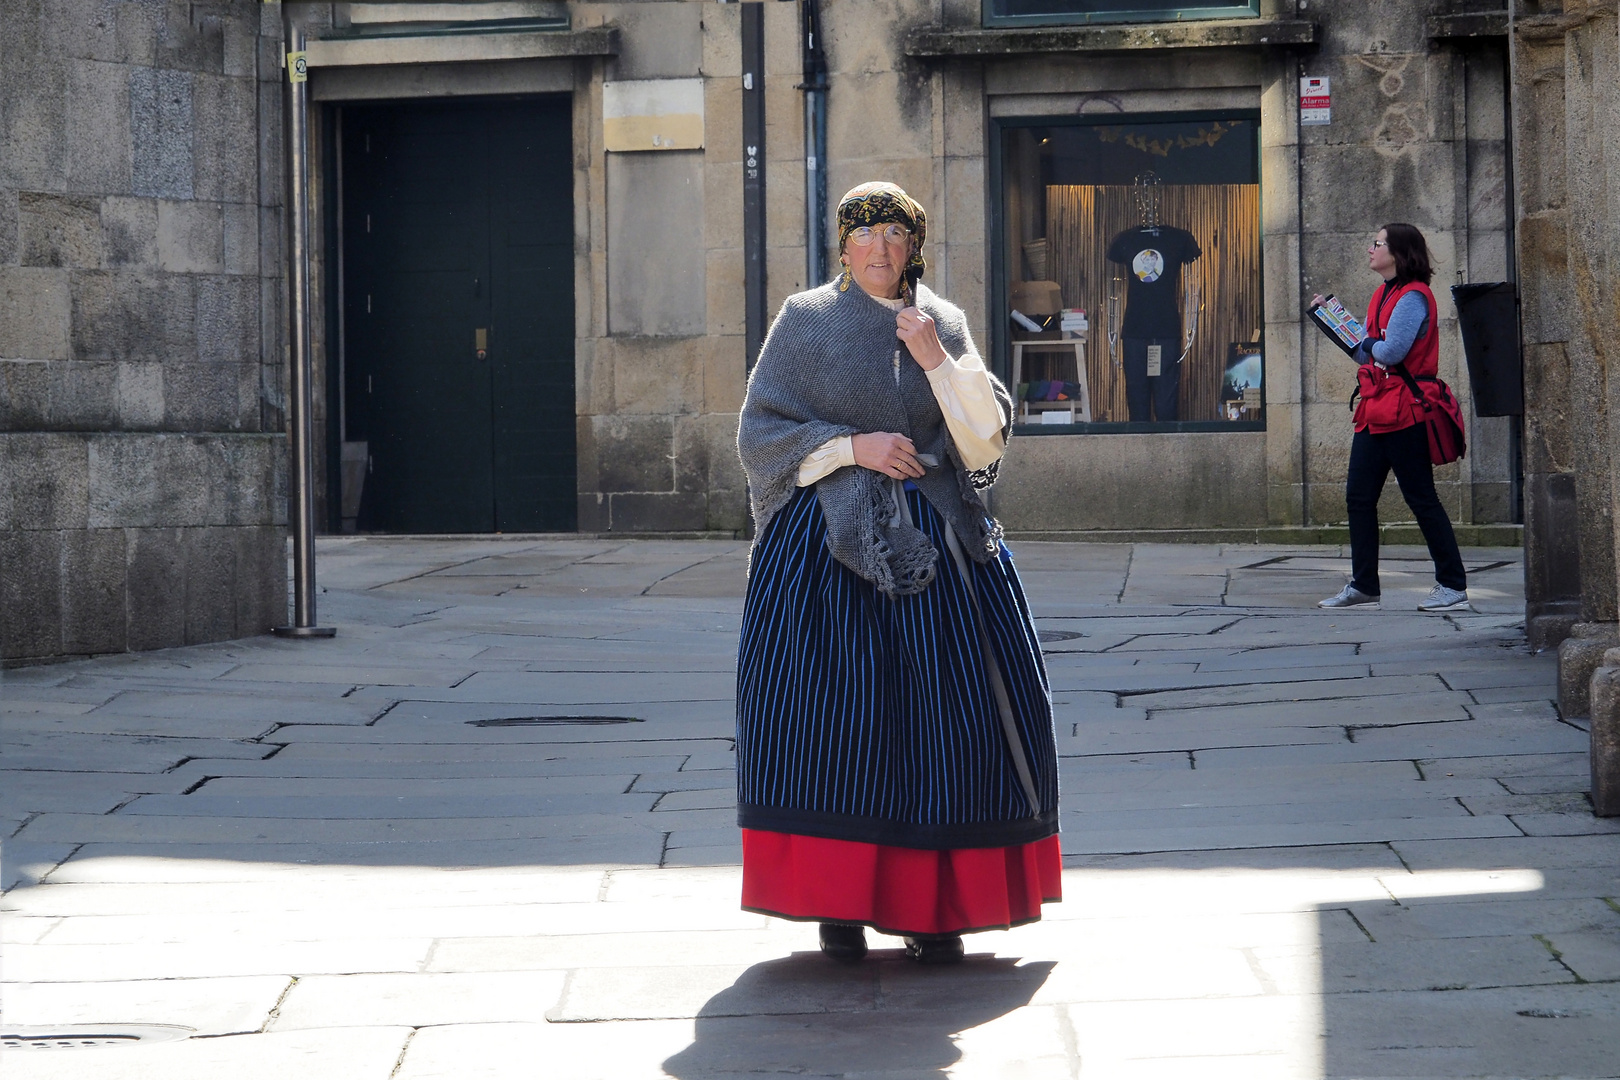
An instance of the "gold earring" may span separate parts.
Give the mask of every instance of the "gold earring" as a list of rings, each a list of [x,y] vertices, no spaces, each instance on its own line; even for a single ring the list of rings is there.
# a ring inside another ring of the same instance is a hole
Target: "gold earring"
[[[840,292],[847,292],[852,279],[849,267],[847,263],[843,263],[838,286]]]

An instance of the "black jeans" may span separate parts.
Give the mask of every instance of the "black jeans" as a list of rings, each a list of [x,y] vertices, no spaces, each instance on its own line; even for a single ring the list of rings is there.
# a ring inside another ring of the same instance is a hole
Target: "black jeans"
[[[1176,361],[1180,355],[1179,342],[1171,339],[1125,338],[1123,342],[1123,358],[1129,419],[1134,422],[1149,421],[1150,401],[1154,418],[1159,421],[1176,421],[1179,417],[1179,387],[1181,367]],[[1150,345],[1159,345],[1161,349],[1161,375],[1148,376],[1147,350]]]
[[[1352,585],[1364,594],[1381,595],[1378,568],[1379,536],[1376,507],[1387,477],[1392,469],[1405,501],[1413,511],[1426,542],[1440,584],[1459,591],[1466,591],[1466,573],[1451,523],[1436,493],[1425,425],[1419,424],[1391,433],[1356,432],[1353,437],[1346,489],[1352,557]]]

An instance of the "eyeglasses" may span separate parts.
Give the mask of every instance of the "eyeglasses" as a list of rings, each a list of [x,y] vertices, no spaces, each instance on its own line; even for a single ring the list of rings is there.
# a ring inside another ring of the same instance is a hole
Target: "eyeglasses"
[[[1371,250],[1375,250],[1388,247],[1388,242],[1384,240],[1374,240],[1371,246]]]
[[[881,237],[888,244],[900,244],[906,242],[912,235],[911,230],[897,224],[890,224],[879,230],[864,226],[855,228],[848,235],[848,241],[859,247],[866,247],[871,245]]]

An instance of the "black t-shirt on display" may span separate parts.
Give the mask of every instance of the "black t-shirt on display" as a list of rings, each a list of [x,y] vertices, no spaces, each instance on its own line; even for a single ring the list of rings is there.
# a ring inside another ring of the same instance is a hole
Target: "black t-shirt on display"
[[[1182,332],[1181,317],[1181,265],[1198,260],[1202,251],[1191,234],[1177,227],[1161,226],[1155,229],[1140,227],[1127,230],[1117,235],[1111,243],[1107,255],[1110,261],[1125,265],[1129,271],[1125,317],[1121,331],[1122,337],[1180,340]]]

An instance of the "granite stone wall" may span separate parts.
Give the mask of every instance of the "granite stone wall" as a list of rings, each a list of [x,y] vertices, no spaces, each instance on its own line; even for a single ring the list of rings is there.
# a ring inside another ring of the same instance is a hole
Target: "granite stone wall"
[[[279,40],[278,8],[246,0],[206,3],[153,0],[0,0],[0,662],[11,664],[102,652],[163,647],[260,633],[286,617]]]

